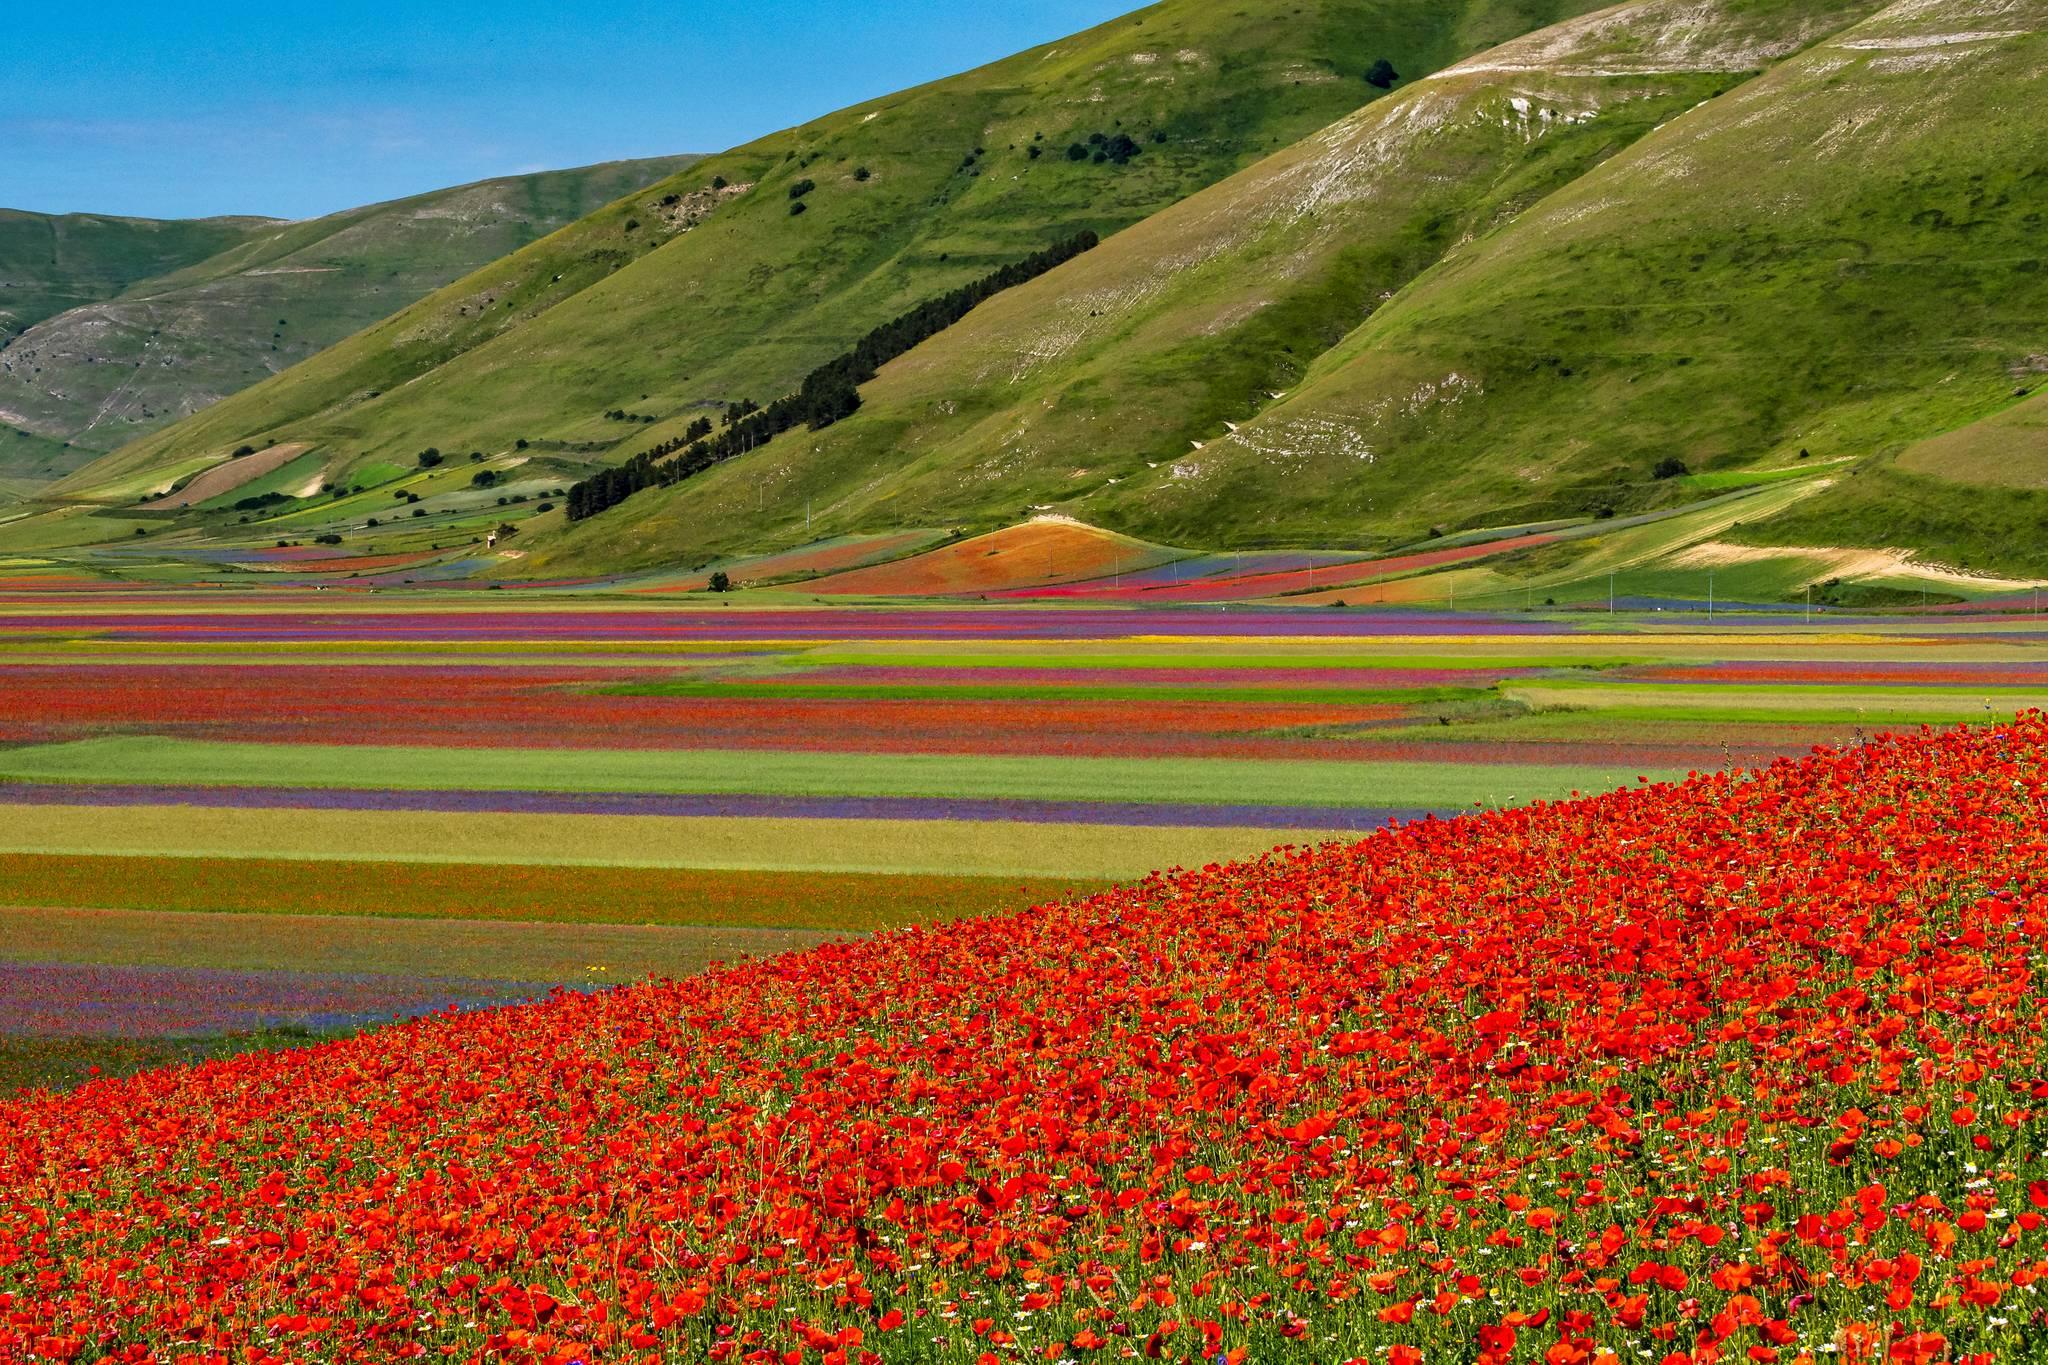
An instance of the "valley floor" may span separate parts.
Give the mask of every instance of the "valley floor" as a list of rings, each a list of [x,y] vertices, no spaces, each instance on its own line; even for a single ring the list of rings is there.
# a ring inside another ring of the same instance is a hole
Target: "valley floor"
[[[1394,821],[1591,792],[1772,759],[1894,728],[1996,719],[2048,704],[2048,621],[2030,614],[1864,616],[1636,611],[1474,613],[1249,606],[739,604],[713,595],[268,591],[63,585],[46,580],[0,591],[0,1084],[42,1084],[414,1015],[698,970],[708,963],[1041,902],[1164,869],[1250,856],[1273,846],[1342,840]]]

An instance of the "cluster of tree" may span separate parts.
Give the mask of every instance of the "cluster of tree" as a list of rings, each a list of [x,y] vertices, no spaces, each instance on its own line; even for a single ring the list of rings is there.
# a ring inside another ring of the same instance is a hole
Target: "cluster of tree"
[[[991,296],[1036,278],[1099,244],[1097,234],[1087,229],[1046,249],[924,303],[869,332],[849,350],[811,371],[797,390],[762,408],[747,400],[727,406],[725,426],[717,433],[673,438],[572,486],[567,495],[567,517],[575,522],[601,512],[648,487],[670,485],[759,446],[802,424],[817,431],[852,414],[860,406],[859,385],[873,378],[880,367],[954,324]]]
[[[268,492],[239,499],[233,504],[233,511],[253,511],[278,505],[292,500],[289,495],[281,492]]]
[[[653,415],[635,413],[622,409],[607,410],[603,415],[605,420],[645,424],[653,424],[659,419]]]
[[[416,458],[417,466],[424,469],[436,467],[443,462],[443,455],[437,448],[429,447],[419,452]]]
[[[1399,78],[1398,73],[1387,59],[1379,58],[1367,72],[1364,78],[1368,84],[1382,90],[1388,90]]]
[[[1143,151],[1143,147],[1126,133],[1108,135],[1098,132],[1090,135],[1086,143],[1076,142],[1069,147],[1067,155],[1073,161],[1091,160],[1098,164],[1106,162],[1123,166]]]

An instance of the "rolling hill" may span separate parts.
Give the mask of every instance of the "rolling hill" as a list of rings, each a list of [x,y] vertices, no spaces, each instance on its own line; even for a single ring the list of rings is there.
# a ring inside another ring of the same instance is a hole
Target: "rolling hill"
[[[110,298],[135,283],[192,265],[279,224],[279,220],[243,217],[196,220],[157,220],[90,214],[52,215],[0,208],[0,345],[39,322],[73,307]]]
[[[53,477],[308,357],[456,278],[691,162],[679,156],[501,178],[289,224],[266,220],[148,224],[96,219],[48,220],[51,247],[24,226],[0,218],[0,272],[43,281],[20,331],[0,349],[0,420],[37,441],[37,450],[16,439],[13,473]],[[59,274],[82,236],[97,243],[88,265]]]
[[[745,397],[765,401],[861,333],[913,304],[1085,228],[1108,234],[1138,221],[1383,95],[1367,78],[1380,60],[1410,78],[1584,7],[1578,0],[1317,0],[1288,8],[1172,1],[964,75],[873,101],[711,158],[458,282],[308,362],[127,448],[67,481],[64,492],[130,497],[130,488],[263,439],[312,441],[354,465],[406,459],[423,446],[501,450],[523,439],[535,448],[621,457],[680,429],[706,409]]]
[[[894,536],[919,546],[1053,515],[1183,549],[1284,547],[1392,551],[1444,578],[1404,596],[1605,597],[1626,569],[1654,596],[1719,571],[1768,596],[1852,572],[1887,581],[1912,564],[1981,595],[2048,566],[2039,387],[2048,368],[2046,3],[2018,0],[1634,0],[1602,10],[1330,4],[1228,12],[1173,0],[1075,38],[760,140],[627,197],[227,402],[114,453],[58,487],[82,506],[20,531],[46,545],[172,529],[180,544],[338,534],[351,552],[443,557],[452,573],[555,579],[724,564]],[[573,480],[683,435],[728,402],[773,399],[879,322],[1085,230],[1102,244],[990,298],[863,381],[857,410],[567,524],[558,495]],[[263,489],[334,494],[254,510],[161,497],[242,448],[303,448]],[[519,541],[481,559],[472,547],[505,517]],[[452,472],[413,461],[428,446],[475,452]]]
[[[1524,515],[1491,491],[1460,504],[1404,467],[1398,491],[1414,490],[1426,520],[1386,515],[1394,496],[1382,488],[1406,440],[1379,435],[1376,422],[1447,433],[1425,461],[1436,479],[1458,462],[1498,465],[1447,420],[1503,383],[1475,358],[1426,365],[1346,358],[1438,277],[1493,249],[1649,133],[1700,113],[1762,69],[1864,16],[1873,4],[1638,2],[1515,40],[1414,84],[1133,228],[1048,276],[998,297],[883,372],[857,415],[818,434],[803,433],[571,528],[521,568],[565,572],[658,562],[679,547],[726,549],[772,537],[873,524],[987,526],[1052,511],[1181,545],[1395,544],[1420,538],[1437,519],[1479,526]],[[1330,394],[1368,374],[1381,386],[1360,408],[1338,410]]]

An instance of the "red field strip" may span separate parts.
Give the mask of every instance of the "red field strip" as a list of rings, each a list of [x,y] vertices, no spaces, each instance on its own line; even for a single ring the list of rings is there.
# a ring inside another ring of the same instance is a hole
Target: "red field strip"
[[[270,742],[500,747],[614,748],[727,747],[871,749],[896,752],[1199,753],[1214,751],[1225,737],[1298,726],[1361,723],[1400,716],[1401,706],[1245,701],[962,701],[606,696],[577,689],[621,680],[617,670],[497,667],[86,665],[71,667],[0,666],[0,742],[44,742],[118,730]]]
[[[1277,572],[1217,575],[1192,582],[1122,587],[1103,581],[1019,588],[1004,592],[989,592],[993,599],[1101,599],[1147,604],[1163,604],[1266,599],[1370,587],[1387,594],[1396,587],[1381,580],[1551,543],[1560,538],[1555,533],[1539,533],[1500,540],[1363,562]],[[1396,601],[1402,597],[1381,596],[1358,598],[1362,601]],[[1320,597],[1305,597],[1302,604],[1321,604]]]

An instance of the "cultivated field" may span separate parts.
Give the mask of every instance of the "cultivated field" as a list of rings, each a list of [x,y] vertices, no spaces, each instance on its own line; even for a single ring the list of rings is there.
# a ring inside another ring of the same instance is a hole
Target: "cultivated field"
[[[726,960],[1091,893],[1151,873],[1354,837],[1399,820],[1601,791],[1794,754],[1894,727],[2004,718],[2048,700],[2048,651],[2033,617],[1828,620],[1616,614],[1478,616],[1177,606],[1144,610],[1022,603],[968,607],[729,607],[706,598],[203,592],[41,588],[0,598],[0,1054],[11,1087],[276,1040],[270,1029],[334,1031],[436,1009],[690,972]]]
[[[1767,768],[1377,831],[1363,841],[1156,876],[1120,891],[609,991],[405,1024],[313,1048],[172,1069],[0,1105],[12,1141],[0,1155],[0,1353],[11,1359],[499,1359],[519,1362],[1116,1360],[1423,1362],[1982,1361],[2034,1357],[2047,1183],[2041,1168],[2040,943],[2048,929],[2042,767],[2048,729],[2038,714],[2013,725],[1870,742]],[[1871,688],[1887,667],[1867,657],[1809,687]]]

